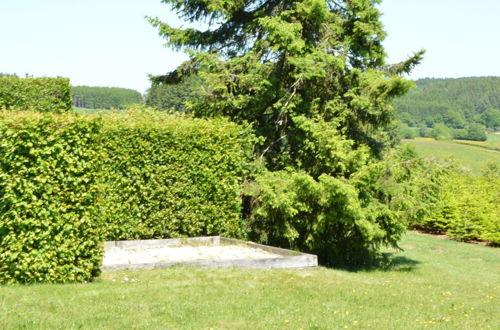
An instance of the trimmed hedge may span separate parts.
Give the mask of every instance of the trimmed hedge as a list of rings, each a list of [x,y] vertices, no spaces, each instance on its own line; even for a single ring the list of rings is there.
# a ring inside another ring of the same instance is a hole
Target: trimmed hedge
[[[72,110],[72,104],[71,87],[67,78],[19,78],[15,76],[0,76],[0,109],[29,109],[41,112],[62,113]]]
[[[101,143],[107,153],[104,165],[106,191],[104,212],[107,225],[107,240],[182,237],[208,235],[224,235],[232,237],[240,237],[244,236],[241,212],[242,183],[250,168],[253,146],[253,138],[249,129],[243,129],[237,125],[222,119],[210,120],[168,115],[160,112],[128,112],[124,114],[108,114],[103,117],[105,125]]]
[[[84,118],[47,116],[32,113],[0,112],[0,283],[13,283],[85,281],[97,275],[102,256],[102,234],[98,204],[99,192],[97,182],[101,156],[95,149],[101,124],[97,121]]]
[[[251,131],[224,120],[205,120],[174,116],[154,112],[128,111],[121,114],[107,114],[100,117],[88,115],[45,115],[29,112],[0,112],[0,283],[12,283],[87,281],[97,275],[102,257],[102,240],[162,238],[221,234],[234,237],[243,237],[244,231],[241,214],[242,183],[251,166],[253,138]]]

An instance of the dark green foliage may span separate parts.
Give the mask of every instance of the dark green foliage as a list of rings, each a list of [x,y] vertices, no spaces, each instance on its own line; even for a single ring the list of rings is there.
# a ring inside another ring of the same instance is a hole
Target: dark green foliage
[[[373,251],[384,245],[395,245],[404,231],[405,225],[383,204],[378,202],[370,190],[360,196],[359,189],[366,186],[368,181],[380,179],[378,169],[371,168],[363,172],[353,180],[349,181],[322,174],[317,180],[305,173],[280,171],[266,173],[258,177],[255,187],[252,192],[256,206],[252,215],[250,225],[253,230],[253,238],[275,245],[284,246],[312,252],[318,255],[322,263],[339,266],[351,265],[362,265],[368,262]]]
[[[467,138],[465,138],[469,140],[482,141],[486,141],[487,137],[485,132],[485,128],[480,124],[476,123],[473,123],[468,126],[467,131]]]
[[[479,141],[486,141],[487,137],[484,125],[476,123],[466,124],[466,128],[459,128],[453,129],[441,122],[439,122],[434,124],[433,128],[422,127],[419,129],[415,127],[409,127],[404,122],[400,128],[400,135],[404,138],[413,138],[417,135],[421,137],[431,137],[437,140],[451,140],[453,139]]]
[[[0,283],[23,282],[21,283],[86,281],[91,279],[98,274],[102,255],[102,230],[97,203],[100,195],[97,183],[99,172],[99,161],[102,157],[97,150],[97,140],[101,124],[98,120],[72,117],[59,117],[29,113],[1,112],[0,118]]]
[[[410,127],[405,123],[399,123],[398,128],[400,137],[404,139],[413,139],[418,136],[419,136],[419,129],[415,127]]]
[[[453,137],[454,139],[461,140],[468,140],[469,138],[467,129],[454,129],[453,131],[452,129]],[[431,137],[433,137],[432,135],[431,133]],[[485,135],[484,131],[483,132]],[[431,131],[432,133],[432,130]]]
[[[440,122],[444,123],[451,128],[463,128],[472,123],[480,123],[491,129],[496,129],[500,124],[495,118],[499,117],[500,110],[492,110],[500,108],[500,77],[469,77],[471,78],[445,79],[428,78],[415,81],[417,88],[409,92],[406,96],[396,99],[394,102],[399,118],[411,126],[420,126],[424,125],[431,127]]]
[[[143,101],[142,96],[138,91],[130,89],[109,87],[100,87],[78,86],[74,86],[73,91],[74,105],[80,107],[94,109],[122,109],[129,105],[141,103]]]
[[[489,109],[487,110],[481,114],[481,123],[487,127],[487,128],[495,130],[500,130],[500,110],[496,109]]]
[[[212,235],[224,235],[232,237],[242,237],[244,233],[241,217],[241,197],[242,183],[250,168],[253,138],[249,131],[225,120],[206,120],[172,116],[160,113],[149,112],[139,113],[104,116],[105,126],[101,143],[108,155],[104,165],[106,191],[104,212],[107,225],[107,238],[111,240],[124,239],[139,239]]]
[[[453,165],[419,158],[414,149],[405,145],[393,151],[384,162],[373,163],[358,160],[359,169],[348,178],[336,177],[323,174],[316,180],[305,172],[291,172],[287,171],[265,172],[257,176],[256,182],[247,186],[247,195],[252,197],[253,212],[249,218],[249,225],[251,229],[251,238],[271,244],[308,251],[318,254],[322,263],[339,266],[366,265],[381,246],[388,245],[395,246],[409,224],[420,223],[438,201],[445,180]]]
[[[445,124],[441,123],[436,123],[433,127],[431,132],[430,135],[431,137],[437,140],[450,140],[454,138],[453,130],[446,126]]]
[[[460,113],[452,110],[448,110],[443,116],[444,122],[448,127],[458,129],[466,127],[466,122],[464,116]]]
[[[439,162],[419,157],[412,146],[403,145],[390,152],[384,162],[371,163],[358,159],[358,170],[348,178],[337,178],[323,174],[317,180],[305,173],[281,171],[277,172],[265,172],[257,176],[256,182],[247,186],[247,195],[251,196],[254,211],[249,218],[249,225],[252,229],[250,238],[271,244],[313,252],[318,255],[323,263],[338,266],[365,265],[371,261],[375,251],[385,245],[395,246],[408,225],[421,224],[438,207],[439,199],[449,175],[457,166],[452,162]]]
[[[15,76],[0,76],[0,109],[6,109],[33,110],[41,112],[62,113],[72,110],[72,104],[71,87],[67,78],[19,78]]]
[[[15,282],[61,282],[90,280],[98,273],[101,260],[103,240],[160,238],[207,235],[245,236],[245,227],[241,219],[241,205],[242,183],[250,170],[254,139],[249,130],[224,120],[196,120],[149,111],[128,111],[99,117],[87,115],[44,116],[28,112],[0,112],[0,283]]]
[[[147,93],[145,101],[146,105],[153,107],[159,110],[164,110],[170,112],[179,112],[184,113],[188,112],[187,108],[188,102],[195,102],[199,96],[203,81],[198,76],[192,76],[187,78],[179,84],[167,84],[165,83],[153,84]]]
[[[237,122],[248,121],[254,124],[258,134],[265,138],[266,142],[261,148],[270,168],[281,169],[297,161],[295,156],[302,146],[293,139],[298,129],[293,118],[302,115],[308,120],[321,119],[353,141],[366,144],[378,153],[388,138],[384,131],[392,122],[392,109],[386,101],[407,91],[413,85],[397,75],[417,64],[422,56],[421,52],[403,63],[393,66],[384,65],[385,54],[381,43],[385,36],[380,20],[380,14],[372,1],[364,0],[334,2],[319,0],[295,1],[254,1],[242,2],[228,0],[206,7],[203,2],[195,1],[168,0],[163,2],[170,4],[186,20],[214,19],[222,22],[217,30],[201,31],[190,29],[177,29],[156,19],[150,20],[173,47],[197,50],[189,52],[191,59],[166,76],[155,78],[157,82],[177,83],[185,76],[197,74],[203,79],[205,88],[199,100],[191,103],[189,109],[198,116],[227,116]]]
[[[290,246],[318,253],[324,262],[334,264],[362,263],[382,245],[395,246],[406,225],[387,205],[387,189],[380,181],[386,176],[379,163],[384,149],[396,143],[398,134],[389,100],[406,92],[414,84],[402,78],[402,73],[407,73],[422,59],[422,51],[401,63],[387,66],[382,42],[385,36],[376,5],[379,1],[363,0],[344,1],[314,0],[264,1],[235,1],[164,0],[184,19],[191,22],[207,20],[218,23],[215,28],[208,30],[176,28],[157,19],[149,19],[171,47],[187,49],[190,59],[170,74],[152,79],[156,83],[177,83],[194,74],[204,80],[199,97],[189,102],[187,108],[197,117],[212,117],[225,116],[238,123],[250,122],[263,142],[256,149],[267,170],[253,182],[247,207],[251,218],[250,228],[258,238],[283,246]]]

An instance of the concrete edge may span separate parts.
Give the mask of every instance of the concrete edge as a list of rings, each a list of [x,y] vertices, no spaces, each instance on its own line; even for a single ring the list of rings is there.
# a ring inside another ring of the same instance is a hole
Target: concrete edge
[[[317,260],[316,256],[310,255],[303,255],[301,256],[287,257],[283,258],[261,259],[257,260],[239,259],[220,261],[201,261],[183,262],[161,263],[126,264],[105,266],[101,267],[101,271],[124,270],[167,268],[174,266],[195,267],[218,268],[236,268],[259,269],[300,269],[317,267]]]
[[[282,256],[278,258],[262,259],[239,259],[219,261],[207,260],[183,262],[161,263],[123,264],[115,265],[102,266],[100,270],[120,270],[143,269],[164,268],[177,265],[182,266],[196,266],[213,268],[226,267],[251,268],[258,269],[285,268],[293,268],[297,269],[304,268],[317,267],[318,263],[317,256],[292,250],[269,246],[252,242],[218,236],[209,236],[207,237],[182,238],[144,240],[110,241],[104,243],[105,250],[115,247],[127,249],[140,248],[147,247],[151,248],[158,247],[171,247],[185,244],[222,245],[236,245],[245,246],[258,249]]]
[[[104,248],[107,249],[114,247],[125,248],[148,247],[150,248],[157,247],[167,247],[176,246],[184,244],[199,244],[201,243],[207,245],[220,245],[220,236],[206,236],[208,237],[184,238],[158,239],[144,240],[134,240],[112,241],[108,241],[104,242]]]
[[[310,254],[305,253],[298,251],[292,250],[276,247],[265,245],[249,241],[244,241],[230,238],[220,237],[220,244],[227,244],[244,245],[248,246],[252,248],[260,249],[271,253],[281,255],[286,257],[299,256],[312,256],[317,258],[317,256]]]

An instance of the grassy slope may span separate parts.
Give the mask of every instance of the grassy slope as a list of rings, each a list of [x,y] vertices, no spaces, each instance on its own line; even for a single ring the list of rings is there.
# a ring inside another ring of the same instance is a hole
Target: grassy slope
[[[415,146],[418,153],[424,156],[431,156],[441,158],[445,158],[451,156],[460,161],[462,165],[470,169],[471,173],[477,175],[481,174],[488,162],[495,162],[500,163],[500,152],[498,151],[475,145],[468,145],[450,141],[438,141],[431,139],[418,138],[413,140],[405,140],[405,143],[409,143]]]
[[[500,142],[500,133],[496,134],[498,133],[488,133],[487,136],[487,142]]]
[[[0,287],[0,328],[144,328],[188,328],[315,329],[350,328],[415,329],[430,326],[449,329],[499,329],[498,308],[500,304],[500,250],[492,248],[455,242],[416,234],[408,234],[401,245],[407,251],[394,254],[396,264],[391,269],[353,272],[321,268],[316,270],[258,270],[179,268],[155,270],[108,272],[97,282],[85,284],[17,286]]]

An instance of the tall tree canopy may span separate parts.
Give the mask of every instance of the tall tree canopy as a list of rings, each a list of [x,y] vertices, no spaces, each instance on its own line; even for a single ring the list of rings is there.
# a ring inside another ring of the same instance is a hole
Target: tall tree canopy
[[[387,101],[408,91],[412,84],[401,77],[421,61],[422,51],[398,64],[387,66],[382,42],[385,36],[376,0],[162,0],[188,22],[202,22],[208,28],[204,29],[174,27],[155,18],[149,19],[171,47],[186,50],[191,58],[173,72],[153,78],[153,84],[178,83],[190,75],[199,75],[204,81],[198,92],[201,96],[187,103],[189,110],[198,116],[228,116],[234,121],[251,123],[264,142],[258,147],[258,154],[264,161],[269,172],[257,180],[261,186],[255,194],[253,224],[264,232],[267,240],[316,252],[325,258],[334,258],[353,247],[368,249],[381,244],[395,244],[402,227],[397,221],[395,214],[389,212],[388,197],[377,189],[375,183],[381,175],[380,157],[383,147],[394,143],[392,134],[393,110]],[[354,245],[339,250],[341,240],[345,244],[350,240]]]

